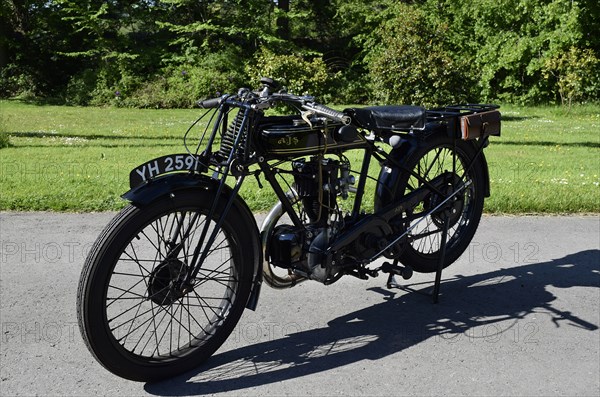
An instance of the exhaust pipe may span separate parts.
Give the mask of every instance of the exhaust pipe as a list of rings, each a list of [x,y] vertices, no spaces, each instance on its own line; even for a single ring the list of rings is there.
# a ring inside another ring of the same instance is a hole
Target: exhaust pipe
[[[263,222],[260,230],[262,247],[264,255],[263,270],[263,280],[271,287],[277,289],[283,289],[290,288],[303,281],[307,280],[305,277],[292,273],[282,276],[276,274],[266,255],[268,240],[272,233],[274,228],[279,220],[284,214],[283,204],[279,201],[270,211]],[[300,199],[294,189],[286,193],[286,196],[293,205]]]

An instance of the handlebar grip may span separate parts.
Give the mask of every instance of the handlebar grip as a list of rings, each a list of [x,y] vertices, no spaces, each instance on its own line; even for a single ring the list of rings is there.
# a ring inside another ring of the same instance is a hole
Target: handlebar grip
[[[202,108],[206,109],[219,107],[220,104],[222,99],[221,97],[217,97],[219,98],[214,98],[201,101],[198,101],[198,105]]]
[[[326,106],[319,104],[313,104],[309,107],[314,111],[332,119],[340,122],[346,125],[350,124],[351,118],[343,112],[337,111]]]

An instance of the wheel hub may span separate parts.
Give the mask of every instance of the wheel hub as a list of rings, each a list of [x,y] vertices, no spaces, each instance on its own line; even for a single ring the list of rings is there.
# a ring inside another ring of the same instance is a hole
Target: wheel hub
[[[431,214],[432,219],[435,224],[440,227],[443,227],[445,219],[449,219],[449,227],[454,226],[461,218],[465,203],[465,191],[454,196],[443,206],[437,211]],[[455,189],[454,186],[458,186],[461,181],[455,174],[452,183],[450,179],[453,178],[449,175],[445,178],[446,182],[439,189],[444,195],[443,197],[434,193],[427,202],[425,206],[428,211],[436,207],[447,197],[453,193]]]
[[[157,304],[163,306],[171,305],[182,297],[192,289],[190,285],[185,282],[186,277],[188,270],[188,266],[181,261],[175,258],[167,258],[157,266],[151,273],[148,284],[148,298]]]

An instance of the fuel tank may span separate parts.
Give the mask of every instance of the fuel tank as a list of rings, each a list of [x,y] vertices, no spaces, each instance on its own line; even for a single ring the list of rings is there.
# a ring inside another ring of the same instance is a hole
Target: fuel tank
[[[290,157],[357,148],[365,146],[366,139],[353,127],[327,121],[323,119],[313,119],[308,122],[299,116],[272,116],[263,118],[259,125],[259,145],[264,152],[275,157]]]

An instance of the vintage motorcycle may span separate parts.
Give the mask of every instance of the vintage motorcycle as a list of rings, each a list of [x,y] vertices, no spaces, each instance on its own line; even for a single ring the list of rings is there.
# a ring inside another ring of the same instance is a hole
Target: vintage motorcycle
[[[500,114],[495,105],[466,104],[427,110],[416,106],[380,106],[345,109],[342,113],[315,102],[313,97],[288,94],[273,79],[263,78],[259,90],[241,89],[237,93],[199,102],[206,111],[187,131],[183,141],[188,152],[160,157],[135,168],[130,174],[130,190],[122,196],[131,202],[104,229],[86,259],[78,287],[77,308],[79,325],[87,347],[104,367],[122,377],[139,381],[154,381],[190,370],[209,358],[228,338],[246,307],[255,311],[263,281],[271,287],[285,289],[307,280],[331,285],[346,274],[364,279],[386,272],[389,286],[394,285],[396,274],[406,278],[415,272],[438,272],[455,261],[469,245],[481,218],[484,198],[490,195],[488,168],[483,151],[492,135],[500,135]],[[241,185],[251,176],[262,189],[265,180],[279,200],[266,217],[259,231],[253,214],[239,194]],[[365,190],[374,192],[373,201],[366,205]],[[198,131],[198,139],[189,145],[191,131]],[[282,108],[292,114],[280,116]]]

